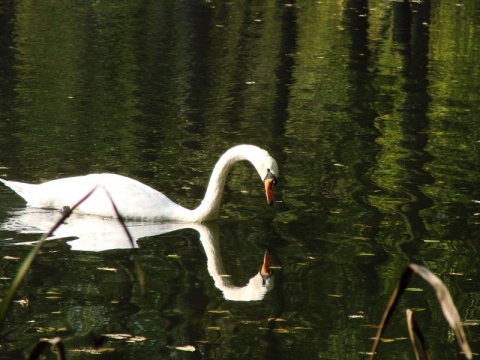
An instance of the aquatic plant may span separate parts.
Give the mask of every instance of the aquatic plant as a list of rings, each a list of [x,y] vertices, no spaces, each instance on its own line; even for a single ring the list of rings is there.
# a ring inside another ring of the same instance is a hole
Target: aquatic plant
[[[426,281],[433,287],[445,318],[452,328],[455,334],[461,349],[467,359],[472,359],[472,353],[466,338],[460,318],[460,317],[448,290],[439,277],[432,273],[429,269],[424,266],[410,263],[401,275],[397,286],[392,293],[388,304],[386,308],[376,334],[371,352],[370,360],[374,359],[381,338],[389,321],[397,306],[399,299],[407,287],[414,274],[418,275]],[[406,312],[409,336],[417,359],[421,358],[415,344],[415,336],[418,338],[422,346],[423,351],[426,358],[430,359],[429,351],[423,335],[421,331],[413,318],[413,311],[407,308]]]

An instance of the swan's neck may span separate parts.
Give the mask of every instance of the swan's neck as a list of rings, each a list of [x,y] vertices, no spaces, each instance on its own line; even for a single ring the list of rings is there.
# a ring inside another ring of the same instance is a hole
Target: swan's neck
[[[199,206],[192,211],[197,221],[200,222],[217,219],[218,217],[224,188],[228,174],[234,163],[244,159],[239,157],[225,156],[229,153],[225,153],[219,160],[215,166],[211,175],[204,198]]]
[[[219,215],[220,206],[224,188],[228,174],[234,164],[239,161],[247,160],[254,164],[259,154],[256,154],[258,147],[247,145],[241,145],[231,149],[221,156],[221,157],[214,167],[206,192],[205,196],[200,205],[196,209],[192,210],[192,216],[195,222],[202,222],[217,219]]]

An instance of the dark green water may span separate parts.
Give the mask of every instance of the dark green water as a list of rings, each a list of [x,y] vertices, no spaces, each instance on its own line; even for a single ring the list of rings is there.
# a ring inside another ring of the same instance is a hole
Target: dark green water
[[[64,232],[66,238],[49,241],[33,265],[15,298],[0,334],[0,359],[20,359],[39,339],[60,336],[70,358],[135,359],[366,359],[380,318],[403,269],[411,262],[425,265],[446,282],[463,321],[480,324],[480,283],[478,279],[480,181],[480,2],[474,0],[405,2],[365,1],[230,2],[212,1],[70,1],[4,1],[0,6],[0,175],[8,179],[32,182],[96,172],[114,172],[133,177],[161,191],[180,204],[192,208],[199,205],[216,159],[235,144],[250,143],[266,148],[281,166],[275,206],[268,207],[257,175],[249,164],[238,164],[229,177],[222,204],[221,219],[201,231],[215,239],[217,257],[207,259],[209,246],[196,230],[184,229],[162,234],[156,229],[143,233],[136,256],[145,276],[145,295],[141,290],[131,250],[111,248],[125,242],[117,232],[110,238],[91,223],[80,227],[96,239],[89,244],[111,250],[89,251],[70,241],[79,234]],[[416,278],[410,286],[424,291],[407,291],[384,337],[392,341],[381,343],[378,359],[414,359],[403,314],[407,307],[413,308],[435,359],[462,358],[456,341],[441,312],[433,290]],[[0,297],[4,294],[21,261],[32,247],[10,245],[35,240],[40,236],[9,229],[13,216],[24,208],[23,201],[6,188],[0,187],[0,242]],[[231,300],[223,287],[244,287],[260,270],[265,249],[270,249],[273,272],[262,300],[244,301]],[[465,332],[474,352],[480,352],[478,326],[468,326]],[[93,336],[117,333],[95,350]],[[194,353],[176,348],[191,345]],[[223,268],[216,275],[213,262]],[[28,307],[17,301],[28,299]]]

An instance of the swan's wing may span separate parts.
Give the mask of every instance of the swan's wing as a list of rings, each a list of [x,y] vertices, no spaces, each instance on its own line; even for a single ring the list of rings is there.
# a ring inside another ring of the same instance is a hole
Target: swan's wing
[[[110,199],[114,202],[121,215],[127,218],[144,218],[161,220],[167,219],[175,212],[186,210],[172,201],[166,196],[158,191],[136,180],[119,175],[111,174],[93,174],[86,176],[89,182],[100,186],[92,195],[90,199],[81,204],[78,209],[84,213],[112,216],[113,211]]]
[[[102,216],[114,217],[115,215],[110,199],[112,199],[122,215],[127,218],[144,218],[157,219],[168,218],[168,214],[185,210],[161,193],[133,179],[124,176],[112,174],[92,174],[84,176],[66,178],[50,181],[36,185],[10,181],[0,180],[26,200],[28,206],[39,208],[54,209],[60,209],[65,206],[72,207],[94,188],[96,190],[83,203],[78,206],[77,210],[84,213]]]

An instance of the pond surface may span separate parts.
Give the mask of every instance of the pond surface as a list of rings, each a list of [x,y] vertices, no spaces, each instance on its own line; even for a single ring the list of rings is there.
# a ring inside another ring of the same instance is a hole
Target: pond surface
[[[212,168],[220,155],[235,144],[249,143],[266,148],[281,166],[275,205],[268,206],[257,174],[249,163],[238,163],[228,177],[219,220],[199,226],[128,223],[139,248],[133,252],[115,220],[73,216],[44,246],[14,298],[0,335],[1,359],[21,359],[40,339],[60,337],[69,358],[135,359],[367,359],[378,324],[401,273],[410,262],[425,265],[445,282],[466,325],[480,324],[480,282],[477,277],[480,225],[480,1],[304,1],[282,2],[248,1],[73,1],[3,2],[0,6],[0,172],[3,178],[33,183],[87,173],[114,172],[134,178],[163,192],[176,202],[192,209],[201,202]],[[394,315],[378,351],[378,359],[414,359],[404,316],[405,308],[413,308],[434,359],[454,359],[463,357],[430,286],[415,277]],[[56,212],[26,210],[24,201],[6,187],[0,186],[0,297],[4,295],[21,263]],[[473,352],[480,352],[478,326],[464,327]],[[272,273],[269,278],[258,275],[267,249]]]

